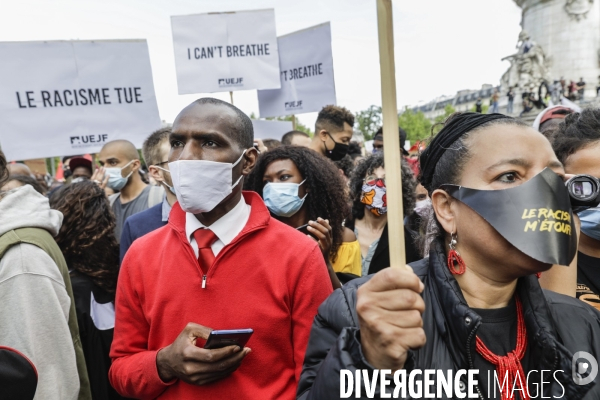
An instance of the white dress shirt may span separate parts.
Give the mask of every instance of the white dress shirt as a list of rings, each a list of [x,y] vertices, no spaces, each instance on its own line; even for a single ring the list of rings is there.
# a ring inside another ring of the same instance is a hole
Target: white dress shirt
[[[218,220],[208,227],[203,224],[191,213],[186,213],[186,235],[191,246],[197,258],[198,256],[198,247],[195,239],[193,233],[198,229],[204,228],[209,229],[219,238],[212,244],[211,249],[216,257],[225,246],[232,242],[243,229],[249,219],[251,207],[247,204],[242,196],[239,203],[230,211]]]

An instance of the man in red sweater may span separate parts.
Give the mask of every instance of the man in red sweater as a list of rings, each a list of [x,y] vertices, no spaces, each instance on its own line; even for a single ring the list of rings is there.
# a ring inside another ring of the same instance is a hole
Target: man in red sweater
[[[135,241],[125,257],[120,273],[116,297],[116,319],[111,353],[112,365],[109,375],[111,383],[122,396],[143,399],[294,399],[311,325],[319,305],[333,291],[319,245],[305,235],[273,219],[259,196],[252,192],[241,192],[243,178],[251,171],[258,155],[253,146],[253,132],[251,120],[234,106],[216,99],[204,98],[189,105],[176,118],[170,138],[169,168],[178,200],[174,205],[167,225]],[[246,347],[231,346],[207,351],[202,346],[211,329],[239,329],[252,328],[254,332]]]

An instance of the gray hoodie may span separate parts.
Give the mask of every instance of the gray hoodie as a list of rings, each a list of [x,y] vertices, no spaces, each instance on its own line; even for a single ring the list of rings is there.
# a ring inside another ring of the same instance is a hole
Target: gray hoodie
[[[40,248],[32,244],[22,243],[11,247],[0,260],[0,345],[12,347],[26,355],[34,364],[38,373],[38,384],[35,399],[74,400],[78,398],[80,385],[74,348],[68,325],[70,301],[63,278],[57,266],[49,255]],[[27,185],[11,191],[0,199],[0,236],[14,229],[23,228],[42,228],[56,236],[60,228],[63,217],[60,212],[50,209],[48,199],[37,193],[31,186]]]

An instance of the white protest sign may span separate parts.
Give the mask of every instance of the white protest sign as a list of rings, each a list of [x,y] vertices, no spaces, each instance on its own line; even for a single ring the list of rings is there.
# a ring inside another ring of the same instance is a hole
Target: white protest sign
[[[259,112],[261,117],[271,117],[320,111],[324,106],[336,103],[331,42],[331,32],[329,22],[277,38],[278,43],[280,66],[281,89],[273,90],[258,90]]]
[[[280,88],[278,50],[275,26],[275,15],[273,9],[224,13],[213,13],[171,17],[174,51],[179,94],[186,94],[258,89]]]
[[[148,48],[145,40],[128,40],[124,41],[78,41],[0,42],[0,139],[1,146],[9,160],[18,160],[99,152],[104,143],[118,139],[125,139],[132,142],[139,148],[147,136],[161,126],[154,91]]]
[[[291,121],[281,121],[259,120],[252,120],[254,131],[254,139],[274,139],[281,140],[282,136],[286,133],[293,130],[293,125]]]

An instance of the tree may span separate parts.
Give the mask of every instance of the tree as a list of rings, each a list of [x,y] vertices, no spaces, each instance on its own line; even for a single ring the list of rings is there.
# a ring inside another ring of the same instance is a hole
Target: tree
[[[407,132],[407,138],[411,143],[415,143],[416,141],[425,139],[431,135],[431,130],[432,124],[421,111],[416,113],[407,108],[404,112],[400,114],[398,118],[399,126]]]
[[[451,105],[449,104],[445,106],[444,110],[444,114],[435,117],[434,122],[433,132],[432,132],[434,135],[438,133],[442,126],[441,124],[443,124],[447,118],[456,112],[456,109]]]
[[[367,109],[362,111],[355,112],[355,128],[363,134],[365,141],[371,140],[374,136],[377,131],[382,125],[382,108],[378,106],[372,105]]]

